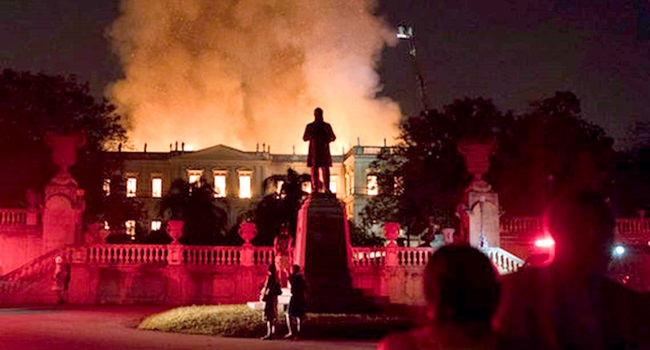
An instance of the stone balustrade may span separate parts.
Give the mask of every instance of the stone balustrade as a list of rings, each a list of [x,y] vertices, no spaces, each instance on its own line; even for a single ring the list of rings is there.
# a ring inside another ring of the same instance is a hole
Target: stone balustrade
[[[499,248],[483,248],[482,251],[487,254],[490,259],[497,268],[500,274],[507,274],[515,272],[524,265],[524,261],[514,255],[503,249]]]
[[[500,228],[502,233],[507,233],[516,234],[541,232],[542,228],[542,222],[541,218],[535,217],[513,217],[509,218],[502,218],[500,221]],[[626,235],[645,235],[650,236],[650,218],[617,218],[615,221],[615,229],[617,234]]]
[[[501,218],[500,223],[500,231],[503,233],[534,233],[542,231],[542,224],[540,219],[536,217],[512,217],[510,218]]]
[[[190,265],[239,265],[242,251],[241,247],[223,246],[189,246],[184,247],[183,258],[183,263]]]
[[[650,218],[620,218],[616,220],[616,227],[617,233],[622,234],[645,234],[650,236]]]
[[[397,249],[398,257],[398,266],[419,266],[424,267],[427,263],[430,257],[434,253],[434,248],[410,248],[400,247]]]
[[[73,255],[79,263],[100,264],[137,264],[160,263],[166,263],[168,256],[167,245],[147,245],[125,244],[103,244],[101,245],[95,245],[87,247],[75,248],[82,253]]]
[[[38,224],[38,212],[34,210],[22,209],[9,209],[5,208],[0,210],[0,226],[9,225],[26,225],[33,226]]]
[[[384,266],[386,259],[386,249],[382,247],[383,248],[361,247],[352,247],[352,266]]]

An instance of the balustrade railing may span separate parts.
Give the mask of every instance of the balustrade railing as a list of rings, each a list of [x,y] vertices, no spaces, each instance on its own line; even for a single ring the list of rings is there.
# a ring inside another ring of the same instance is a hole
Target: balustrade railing
[[[223,246],[193,246],[191,247],[184,247],[183,254],[183,263],[191,265],[239,265],[241,256],[241,247]]]
[[[535,217],[512,217],[510,218],[502,218],[500,221],[500,229],[502,233],[522,234],[529,233],[540,232],[542,229],[542,219]],[[650,239],[650,218],[617,218],[615,221],[615,229],[617,234],[627,236],[648,236]]]
[[[616,227],[617,233],[626,235],[635,234],[645,234],[650,235],[650,218],[620,218],[616,220]]]
[[[542,227],[540,218],[535,217],[512,217],[510,218],[502,218],[500,221],[500,231],[503,233],[530,233],[537,232],[541,231]]]
[[[434,248],[414,248],[398,247],[398,266],[425,266],[427,263],[430,257],[434,252]]]
[[[382,247],[381,248],[365,247],[352,247],[352,262],[353,266],[381,266],[385,265],[386,249]]]
[[[490,259],[499,270],[499,273],[503,274],[507,274],[515,272],[524,265],[524,261],[514,255],[503,249],[499,248],[482,248],[485,254],[487,254]]]
[[[254,247],[253,254],[253,265],[269,265],[274,262],[274,253],[272,247]]]
[[[0,225],[34,225],[38,224],[38,212],[33,210],[23,209],[10,209],[4,208],[0,210]]]
[[[95,245],[87,247],[87,254],[86,258],[88,263],[106,264],[129,264],[152,263],[166,263],[168,254],[167,245],[147,245],[125,244],[105,244],[103,245]]]

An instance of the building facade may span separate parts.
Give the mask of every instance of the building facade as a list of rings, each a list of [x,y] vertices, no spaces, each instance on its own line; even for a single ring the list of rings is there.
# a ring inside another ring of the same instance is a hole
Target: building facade
[[[175,150],[168,152],[111,152],[110,157],[118,159],[121,163],[122,191],[115,191],[116,184],[111,184],[111,179],[104,179],[104,195],[120,195],[139,200],[144,206],[145,217],[140,219],[141,223],[152,230],[160,229],[162,219],[159,214],[160,202],[169,190],[173,180],[182,179],[190,183],[203,179],[213,188],[215,199],[224,205],[229,216],[228,226],[231,227],[241,222],[244,214],[254,208],[264,196],[280,190],[282,183],[281,177],[286,175],[289,167],[301,175],[303,191],[310,193],[311,189],[308,175],[310,171],[306,164],[307,156],[303,154],[271,154],[264,146],[262,151],[248,152],[222,145],[219,145],[196,151]],[[375,159],[382,147],[355,146],[343,155],[333,155],[329,188],[345,204],[348,218],[360,223],[360,215],[368,197],[378,193],[377,178],[370,168],[371,162]],[[127,233],[134,234],[135,220],[126,220],[125,225]]]

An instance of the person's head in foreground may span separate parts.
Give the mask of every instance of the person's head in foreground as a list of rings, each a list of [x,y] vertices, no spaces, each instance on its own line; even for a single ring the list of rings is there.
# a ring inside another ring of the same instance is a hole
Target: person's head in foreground
[[[496,273],[491,262],[488,257],[477,249],[464,245],[447,245],[438,249],[433,255],[426,267],[424,281],[425,295],[434,325],[451,326],[465,329],[477,336],[490,332],[490,324],[498,304],[500,291],[496,278]]]
[[[610,258],[613,240],[613,218],[608,204],[605,198],[598,194],[583,191],[565,195],[555,199],[546,212],[544,219],[545,230],[552,236],[555,242],[554,249],[555,251],[553,265],[559,269],[574,277],[603,276]]]
[[[299,274],[300,272],[300,266],[298,265],[293,265],[292,268],[293,273],[295,274]]]
[[[496,337],[491,327],[491,322],[499,301],[500,290],[496,278],[496,273],[488,257],[478,250],[466,245],[447,245],[438,249],[433,255],[425,268],[424,289],[430,321],[422,327],[403,333],[392,334],[381,341],[376,349],[384,350],[457,349],[495,349],[497,345]]]

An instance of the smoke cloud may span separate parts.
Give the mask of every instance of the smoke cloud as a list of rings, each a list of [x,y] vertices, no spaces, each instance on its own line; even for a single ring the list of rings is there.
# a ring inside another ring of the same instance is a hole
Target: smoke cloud
[[[347,149],[360,137],[362,143],[380,145],[385,137],[390,142],[396,135],[400,112],[396,102],[375,96],[382,89],[375,69],[383,46],[396,44],[394,32],[381,18],[374,15],[375,1],[367,0],[217,0],[121,0],[121,14],[107,31],[123,66],[125,77],[108,87],[107,96],[127,116],[133,143],[139,150],[146,141],[150,150],[167,151],[171,142],[182,141],[196,149],[221,143],[246,150],[254,149],[257,142],[271,144],[273,152],[290,152],[295,144],[297,152],[306,152],[306,144],[301,140],[305,125],[313,120],[314,107],[323,107],[326,121],[331,122],[338,139],[332,146],[332,152],[337,155],[343,146]]]

